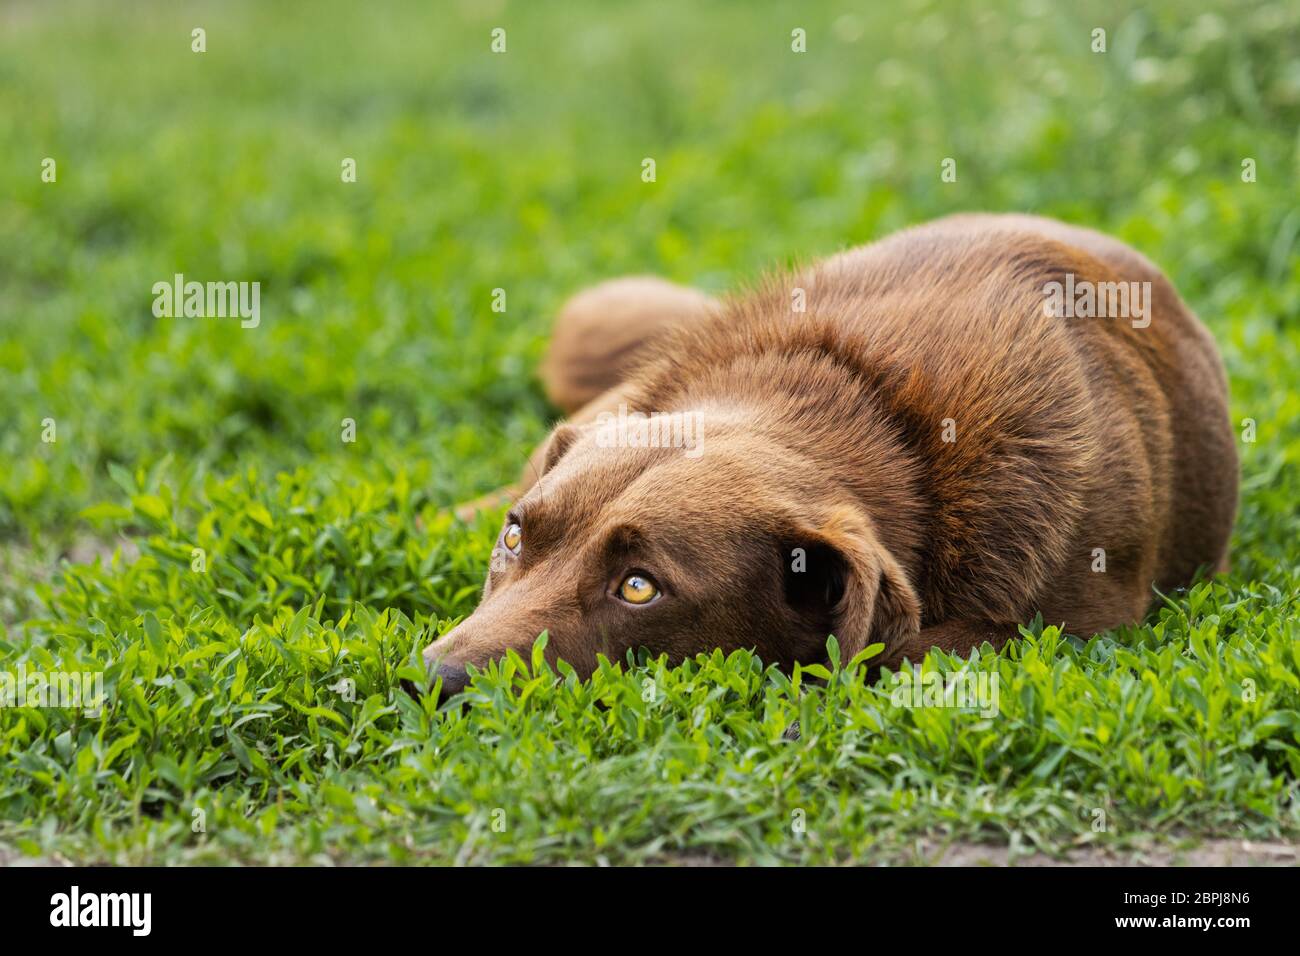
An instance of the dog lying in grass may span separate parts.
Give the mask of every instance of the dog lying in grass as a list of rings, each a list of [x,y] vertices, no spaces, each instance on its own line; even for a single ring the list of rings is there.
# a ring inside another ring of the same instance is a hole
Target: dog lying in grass
[[[465,668],[529,648],[541,630],[549,631],[548,653],[587,675],[601,653],[612,660],[642,646],[675,661],[708,650],[748,648],[782,667],[825,659],[827,635],[835,634],[845,661],[874,643],[884,647],[872,663],[916,662],[932,647],[963,654],[986,642],[998,648],[1034,615],[1081,636],[1141,620],[1158,590],[1187,586],[1200,571],[1224,571],[1237,498],[1237,461],[1224,370],[1211,337],[1153,263],[1113,238],[1050,220],[1020,215],[960,215],[909,229],[723,302],[654,278],[619,279],[582,291],[562,309],[542,375],[549,396],[570,415],[533,455],[495,545],[481,603],[475,612],[424,652],[448,696],[465,687]]]

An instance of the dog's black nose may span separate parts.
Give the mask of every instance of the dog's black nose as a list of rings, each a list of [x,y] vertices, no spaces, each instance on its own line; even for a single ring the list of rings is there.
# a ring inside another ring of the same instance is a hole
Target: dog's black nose
[[[468,676],[463,666],[458,665],[433,663],[429,665],[430,677],[441,677],[442,683],[439,699],[440,705],[465,689],[469,682]],[[419,698],[424,691],[413,682],[407,679],[402,679],[401,686],[406,693],[415,698]]]
[[[450,664],[438,664],[436,673],[442,680],[441,690],[439,700],[440,705],[465,689],[469,682],[469,678],[463,666]]]

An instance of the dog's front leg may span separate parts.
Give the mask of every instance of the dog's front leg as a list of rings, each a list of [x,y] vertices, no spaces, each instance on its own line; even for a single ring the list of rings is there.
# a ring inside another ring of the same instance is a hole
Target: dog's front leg
[[[879,660],[879,664],[893,668],[905,660],[918,665],[930,649],[937,648],[958,656],[967,657],[971,651],[987,642],[996,650],[1001,648],[1006,642],[1019,634],[1018,626],[1013,623],[1000,623],[989,621],[951,620],[921,628],[916,635],[893,647],[886,648],[885,655]]]

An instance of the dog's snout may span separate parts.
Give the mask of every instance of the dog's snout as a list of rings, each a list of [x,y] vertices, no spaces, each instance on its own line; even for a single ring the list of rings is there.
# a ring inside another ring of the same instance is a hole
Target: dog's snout
[[[437,664],[434,672],[442,681],[439,702],[444,702],[464,690],[469,682],[469,678],[463,666],[451,664]]]
[[[462,691],[469,685],[469,678],[464,665],[443,660],[435,650],[445,653],[445,649],[435,645],[426,649],[423,654],[424,664],[432,683],[441,677],[441,690],[439,696],[439,704],[443,703]],[[410,681],[402,680],[402,686],[412,697],[419,697],[423,691]],[[430,688],[427,683],[424,688]]]

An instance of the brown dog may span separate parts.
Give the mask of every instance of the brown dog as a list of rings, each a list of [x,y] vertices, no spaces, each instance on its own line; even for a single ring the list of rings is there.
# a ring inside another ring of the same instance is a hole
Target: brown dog
[[[915,227],[724,303],[652,278],[615,280],[576,296],[560,316],[543,376],[549,393],[571,416],[534,455],[496,545],[481,604],[472,615],[424,652],[451,695],[464,686],[464,664],[484,664],[549,632],[548,653],[589,674],[599,653],[613,660],[640,646],[678,659],[715,648],[748,648],[781,665],[824,659],[827,634],[836,634],[845,660],[874,642],[884,643],[883,664],[918,659],[932,646],[963,654],[986,641],[998,647],[1036,614],[1085,636],[1142,618],[1157,589],[1185,586],[1202,570],[1224,571],[1236,504],[1237,466],[1224,371],[1212,339],[1155,266],[1122,243],[1097,233],[1030,216],[962,215]]]

